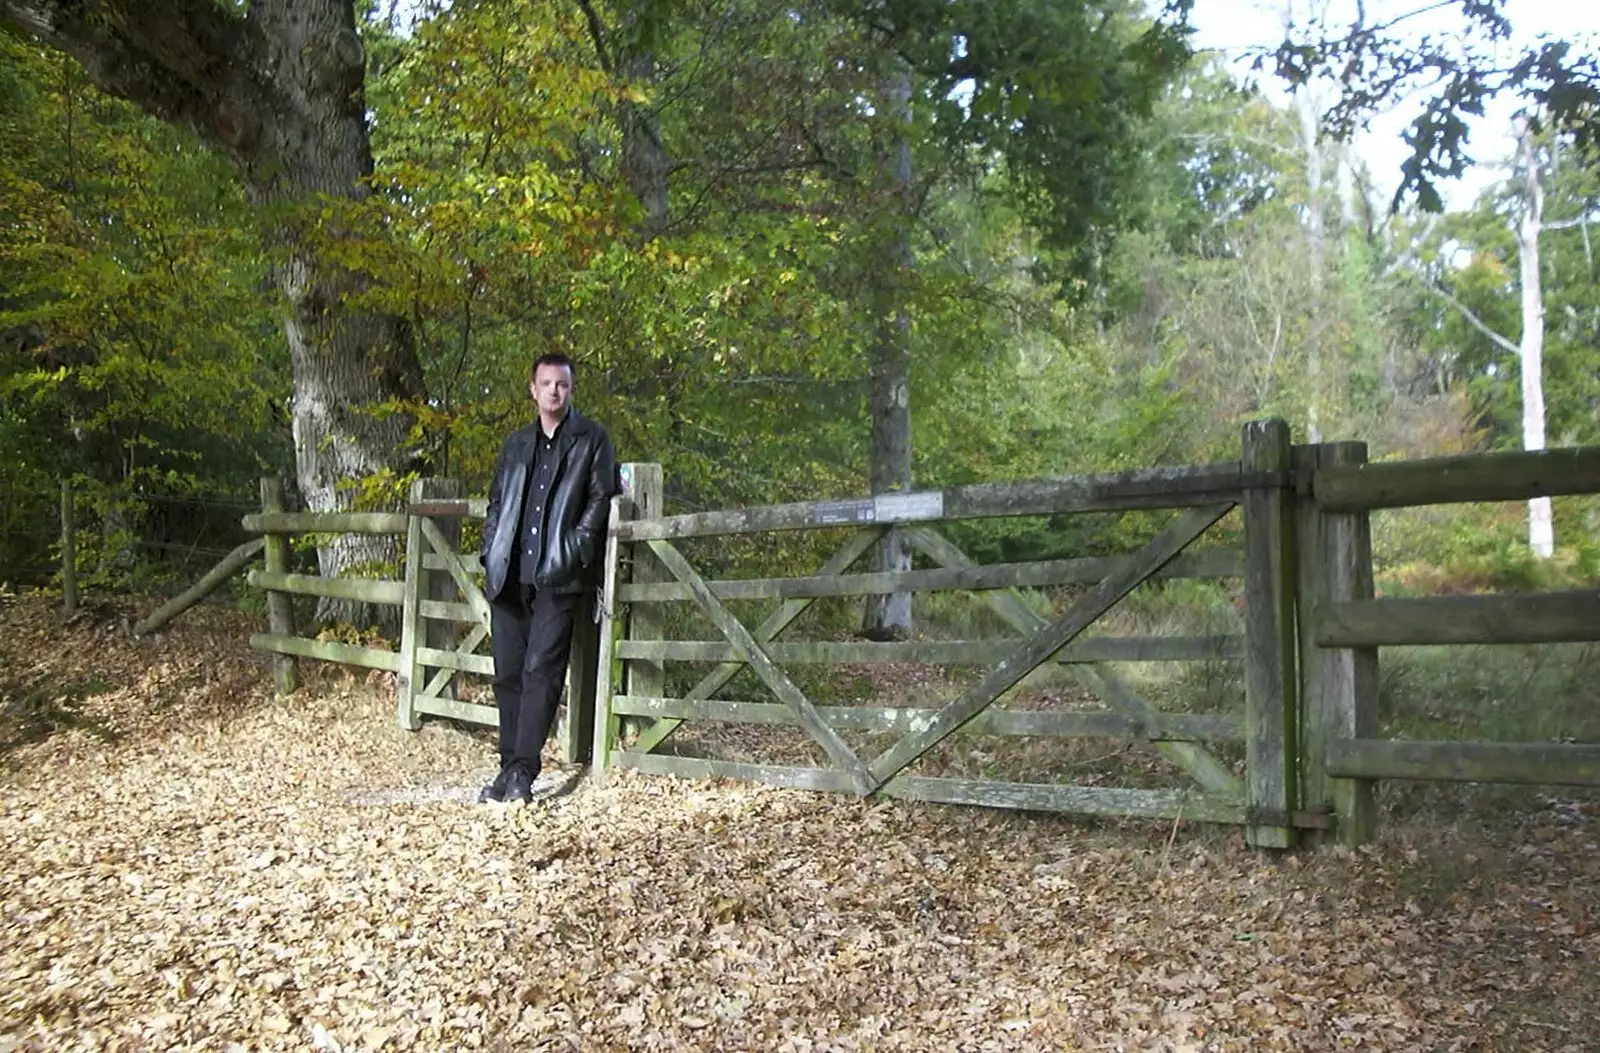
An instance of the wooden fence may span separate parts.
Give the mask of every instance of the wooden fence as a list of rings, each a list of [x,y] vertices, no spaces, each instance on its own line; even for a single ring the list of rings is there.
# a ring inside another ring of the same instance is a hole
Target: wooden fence
[[[667,517],[659,514],[660,469],[653,469],[616,508],[606,563],[613,616],[602,626],[600,712],[596,723],[595,764],[667,774],[732,777],[791,787],[991,806],[1241,823],[1254,845],[1287,846],[1306,834],[1356,843],[1372,836],[1374,780],[1384,778],[1600,784],[1600,746],[1545,743],[1406,742],[1376,739],[1378,647],[1386,645],[1600,640],[1600,589],[1533,595],[1378,600],[1374,595],[1368,511],[1378,508],[1600,492],[1600,448],[1369,464],[1360,442],[1291,447],[1286,424],[1270,420],[1245,426],[1239,462]],[[907,773],[908,765],[960,730],[993,735],[1111,736],[1149,743],[1186,774],[1191,788],[1159,790],[935,778]],[[780,634],[818,597],[939,589],[976,589],[1021,636],[1004,641],[876,643],[783,642]],[[1152,509],[1183,510],[1144,550],[1126,557],[977,566],[932,527],[952,519]],[[813,706],[783,671],[796,663],[875,661],[984,663],[988,670],[975,685],[935,710]],[[1082,635],[1137,584],[1153,577],[1243,577],[1243,637],[1121,638]],[[752,580],[705,580],[673,542],[684,539],[845,526],[858,531],[811,576]],[[1242,660],[1245,687],[1238,715],[1161,714],[1100,662]],[[801,768],[658,754],[657,747],[690,719],[802,726],[830,759],[827,767]],[[1103,712],[1012,711],[994,704],[1029,671],[1046,661],[1066,663],[1106,706]],[[894,574],[850,573],[850,568],[888,529],[900,529],[937,568]],[[661,641],[662,605],[692,602],[723,635],[716,641]],[[1036,614],[1014,590],[1078,582],[1095,586],[1053,621]],[[1235,505],[1242,509],[1242,550],[1185,551]],[[663,662],[718,661],[718,668],[678,697],[664,697]],[[754,669],[776,703],[718,700],[716,693],[743,668]],[[899,741],[874,757],[860,757],[836,734],[846,728],[899,734]],[[759,625],[745,626],[727,610],[726,601],[757,597],[781,604]],[[1204,745],[1241,739],[1246,759],[1242,778]],[[652,717],[653,724],[632,744],[618,738],[620,717]]]
[[[665,517],[661,465],[627,465],[627,493],[614,500],[597,621],[579,619],[561,739],[567,758],[661,774],[732,777],[794,788],[1023,809],[1236,823],[1256,845],[1282,847],[1332,832],[1352,844],[1373,833],[1373,780],[1403,778],[1600,785],[1600,746],[1545,743],[1403,742],[1376,738],[1378,649],[1384,645],[1600,640],[1600,589],[1529,595],[1380,600],[1373,595],[1369,510],[1429,504],[1600,492],[1600,448],[1368,464],[1364,443],[1293,446],[1281,420],[1245,425],[1239,461]],[[458,483],[418,482],[406,513],[326,516],[286,513],[265,488],[263,513],[244,522],[267,537],[266,566],[249,580],[268,591],[270,631],[251,643],[282,657],[278,686],[293,688],[293,657],[311,657],[395,671],[399,722],[413,729],[426,714],[494,724],[494,708],[452,694],[457,672],[489,675],[488,614],[475,553],[458,552],[462,521],[484,515],[484,500],[463,498]],[[917,761],[957,733],[1003,736],[1110,737],[1148,744],[1183,773],[1187,786],[1156,789],[937,777],[915,773]],[[819,598],[940,590],[975,591],[1016,635],[1002,640],[796,641],[782,635]],[[935,528],[954,520],[1171,509],[1172,520],[1137,553],[979,566]],[[1119,637],[1086,633],[1141,583],[1158,578],[1232,578],[1242,581],[1243,633],[1205,636]],[[936,707],[816,706],[784,671],[799,664],[914,662],[985,667],[977,682]],[[684,554],[683,540],[844,528],[849,538],[811,575],[709,580]],[[286,572],[287,533],[340,530],[406,535],[404,581],[334,581]],[[1130,661],[1242,663],[1244,689],[1235,712],[1201,714],[1162,712],[1106,663]],[[817,767],[738,762],[660,752],[677,729],[692,720],[800,727],[828,759]],[[295,637],[288,594],[330,596],[403,606],[398,652]],[[1064,667],[1105,706],[1095,711],[1019,710],[996,704],[1026,676],[1047,663]],[[896,574],[851,570],[889,530],[901,530],[929,567]],[[716,640],[665,639],[669,604],[689,604],[716,627]],[[1053,618],[1036,613],[1017,590],[1075,584],[1092,586]],[[668,663],[713,663],[712,671],[674,696],[666,692]],[[752,670],[772,701],[717,698],[739,672]],[[1237,508],[1239,545],[1196,545]],[[729,601],[771,600],[767,616],[748,626],[730,611]],[[893,739],[870,757],[845,739],[865,731]],[[1232,741],[1242,766],[1212,748]],[[627,742],[619,733],[625,720],[641,730]]]
[[[243,518],[244,529],[265,535],[264,569],[248,571],[247,582],[266,591],[269,632],[250,636],[251,647],[275,654],[274,679],[278,693],[290,693],[297,687],[297,658],[308,658],[395,673],[399,725],[416,731],[424,716],[439,716],[492,727],[498,724],[494,703],[458,698],[454,683],[459,672],[492,676],[492,658],[478,652],[489,636],[489,609],[480,587],[482,570],[476,552],[458,552],[463,517],[484,515],[486,500],[460,500],[461,486],[457,481],[425,479],[413,483],[407,511],[389,513],[300,513],[284,511],[281,482],[266,478],[262,480],[263,512]],[[402,580],[330,577],[288,572],[290,536],[321,533],[381,534],[405,538]],[[401,608],[401,636],[397,651],[296,635],[292,601],[294,596],[325,597]],[[597,631],[589,609],[582,611],[575,629],[566,692],[568,703],[556,736],[569,762],[587,761],[591,737]]]

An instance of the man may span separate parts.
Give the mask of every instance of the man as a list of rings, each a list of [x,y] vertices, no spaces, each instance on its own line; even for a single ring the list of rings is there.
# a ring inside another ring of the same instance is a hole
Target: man
[[[540,755],[551,728],[565,679],[574,622],[584,596],[597,581],[611,496],[618,492],[615,455],[607,431],[572,408],[573,364],[566,356],[550,352],[534,359],[528,388],[537,408],[537,420],[509,435],[498,456],[490,488],[481,551],[485,575],[485,594],[490,601],[494,689],[498,708],[500,773],[480,794],[479,802],[526,803],[540,770]]]

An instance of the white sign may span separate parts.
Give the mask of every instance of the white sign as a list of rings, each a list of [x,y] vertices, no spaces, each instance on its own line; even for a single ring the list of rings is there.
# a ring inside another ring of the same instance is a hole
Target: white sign
[[[874,498],[875,517],[879,521],[918,521],[939,519],[943,516],[942,493],[937,490],[917,493],[880,495]]]

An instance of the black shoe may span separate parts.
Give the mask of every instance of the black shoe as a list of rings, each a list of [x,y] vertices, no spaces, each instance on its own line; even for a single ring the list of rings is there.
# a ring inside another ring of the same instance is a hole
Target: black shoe
[[[524,804],[531,800],[533,777],[531,773],[521,767],[511,768],[507,777],[503,794],[501,800],[508,804]]]
[[[510,774],[510,769],[502,768],[491,783],[484,787],[478,796],[478,804],[504,801]]]

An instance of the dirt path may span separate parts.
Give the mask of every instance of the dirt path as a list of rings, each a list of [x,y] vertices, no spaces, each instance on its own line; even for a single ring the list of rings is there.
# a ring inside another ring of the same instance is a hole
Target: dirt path
[[[1244,850],[1234,832],[1143,824],[1117,826],[622,775],[515,812],[465,803],[486,770],[486,741],[438,723],[414,735],[395,730],[386,687],[326,672],[288,702],[266,697],[264,665],[241,647],[247,624],[224,612],[137,646],[92,623],[58,631],[37,601],[0,600],[0,845],[0,1051],[88,1049],[1345,1050],[1600,1050],[1600,939],[1590,927],[1600,885],[1600,822],[1589,800],[1532,798],[1515,820],[1424,835],[1402,826],[1371,851],[1273,859]]]

